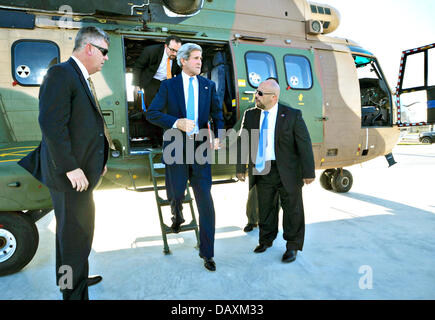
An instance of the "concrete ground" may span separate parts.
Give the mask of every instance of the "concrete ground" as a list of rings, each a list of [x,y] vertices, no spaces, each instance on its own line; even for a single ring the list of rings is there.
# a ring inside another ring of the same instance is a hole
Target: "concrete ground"
[[[192,231],[169,236],[170,255],[163,255],[158,215],[153,193],[139,193],[123,190],[95,191],[96,213],[96,225],[93,249],[90,258],[90,273],[103,275],[104,281],[89,289],[90,299],[200,299],[396,299],[435,299],[435,199],[433,190],[435,186],[435,145],[408,145],[396,147],[393,153],[398,164],[390,168],[383,157],[347,169],[353,173],[354,183],[350,193],[338,194],[323,190],[317,180],[303,189],[306,218],[306,232],[304,250],[298,253],[297,260],[289,265],[281,262],[285,247],[281,229],[273,247],[261,254],[252,253],[258,241],[258,228],[247,234],[242,231],[246,222],[245,209],[248,187],[246,182],[212,186],[216,212],[216,233],[215,256],[218,271],[211,273],[205,269],[196,249],[196,239]],[[0,278],[0,299],[60,299],[61,295],[55,285],[55,267],[54,216],[51,212],[37,223],[40,234],[39,248],[34,258],[21,272]],[[170,224],[169,212],[165,210],[165,220]],[[322,171],[316,171],[318,178]]]

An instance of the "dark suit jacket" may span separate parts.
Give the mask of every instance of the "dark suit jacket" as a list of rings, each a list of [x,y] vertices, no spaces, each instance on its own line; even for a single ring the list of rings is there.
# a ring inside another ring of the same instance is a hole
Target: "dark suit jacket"
[[[154,76],[157,71],[162,59],[164,52],[164,44],[155,44],[157,45],[152,45],[145,48],[138,59],[136,60],[135,65],[133,69],[133,85],[138,86],[145,89]],[[176,60],[173,60],[171,70],[172,76],[179,74],[181,72],[181,68],[178,65]]]
[[[186,109],[182,75],[162,82],[159,90],[147,111],[146,116],[148,121],[165,129],[170,129],[178,118],[186,118]],[[218,130],[223,129],[224,125],[222,110],[222,106],[219,102],[216,92],[216,87],[215,83],[201,76],[197,76],[199,88],[198,121],[199,129],[203,129],[208,128],[208,123],[210,116],[213,120],[214,125],[213,128],[215,137],[218,137]],[[165,140],[163,147],[169,144]]]
[[[90,184],[89,188],[93,188],[97,184],[107,160],[108,144],[104,134],[103,119],[99,113],[94,99],[84,78],[76,62],[71,58],[66,62],[55,65],[49,69],[40,88],[39,97],[39,122],[42,133],[42,140],[40,146],[17,163],[50,188],[63,192],[74,191],[65,173],[80,167],[84,172]]]
[[[315,167],[311,140],[300,110],[283,105],[279,103],[275,128],[275,142],[274,140],[276,162],[282,183],[289,194],[294,187],[303,187],[303,178],[315,178]],[[251,189],[256,183],[256,175],[253,174],[253,168],[255,165],[255,159],[257,154],[259,137],[258,131],[251,131],[255,129],[259,130],[261,111],[259,108],[252,108],[245,111],[241,129],[246,129],[249,137],[249,151],[241,155],[240,141],[243,141],[240,135],[238,140],[239,149],[239,163],[237,166],[237,173],[243,173],[247,170],[245,164],[248,160],[249,185]],[[249,154],[249,161],[247,158]]]

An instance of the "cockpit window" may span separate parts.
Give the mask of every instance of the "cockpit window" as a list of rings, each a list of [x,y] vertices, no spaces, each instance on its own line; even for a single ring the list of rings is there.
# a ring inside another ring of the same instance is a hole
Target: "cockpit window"
[[[362,127],[378,126],[392,126],[392,108],[391,95],[386,82],[378,65],[375,58],[363,56],[353,55],[354,59],[359,81],[361,98],[361,119]]]
[[[369,56],[373,56],[373,53],[370,52],[360,47],[349,45],[348,44],[348,48],[352,51],[350,52],[357,54],[363,54]]]
[[[360,56],[354,56],[355,63],[357,68],[362,67],[370,63],[371,61],[371,59],[366,57]]]

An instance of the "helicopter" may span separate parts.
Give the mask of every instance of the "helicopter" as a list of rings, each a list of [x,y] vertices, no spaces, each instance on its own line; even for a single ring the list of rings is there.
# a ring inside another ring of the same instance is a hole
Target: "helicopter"
[[[38,122],[38,91],[45,74],[50,66],[67,60],[72,52],[75,36],[82,26],[98,26],[110,36],[110,58],[101,72],[92,76],[103,114],[116,148],[109,153],[108,170],[96,189],[126,188],[134,191],[153,190],[149,154],[155,152],[146,133],[144,111],[132,84],[133,67],[142,50],[150,45],[164,42],[168,35],[177,35],[184,42],[195,42],[203,48],[203,66],[201,74],[216,83],[225,121],[225,129],[238,131],[244,111],[254,106],[255,90],[262,81],[270,77],[276,78],[281,87],[280,101],[301,110],[311,136],[317,170],[323,170],[319,180],[323,188],[337,192],[349,192],[354,178],[346,168],[385,155],[390,166],[395,163],[392,151],[400,136],[395,102],[379,63],[374,55],[351,40],[327,36],[340,25],[340,13],[332,6],[301,0],[275,0],[273,6],[264,4],[263,0],[136,0],[122,1],[66,0],[50,1],[0,0],[0,54],[1,58],[0,118],[0,275],[10,274],[20,270],[31,261],[37,249],[39,238],[35,222],[53,209],[48,189],[16,163],[39,145],[41,134]],[[235,164],[217,160],[212,166],[213,183],[235,182]],[[229,137],[227,147],[233,143]],[[158,178],[159,184],[164,182],[163,178]]]

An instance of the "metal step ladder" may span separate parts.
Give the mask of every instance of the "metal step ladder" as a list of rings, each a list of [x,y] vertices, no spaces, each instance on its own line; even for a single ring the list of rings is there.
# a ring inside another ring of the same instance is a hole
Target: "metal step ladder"
[[[166,165],[161,162],[162,154],[162,149],[154,149],[149,149],[148,157],[149,159],[150,171],[152,179],[156,202],[158,210],[159,217],[162,235],[164,246],[163,252],[166,254],[170,254],[167,238],[167,234],[174,233],[171,228],[165,224],[163,220],[162,207],[170,206],[170,201],[161,198],[158,191],[161,187],[159,188],[157,184],[157,179],[165,176],[164,170]],[[186,187],[186,191],[184,199],[182,202],[184,204],[188,202],[192,216],[192,221],[188,224],[180,226],[180,231],[178,232],[190,231],[194,230],[196,235],[197,243],[197,248],[199,248],[199,237],[198,226],[193,206],[193,200],[190,193],[189,182],[188,182]]]

